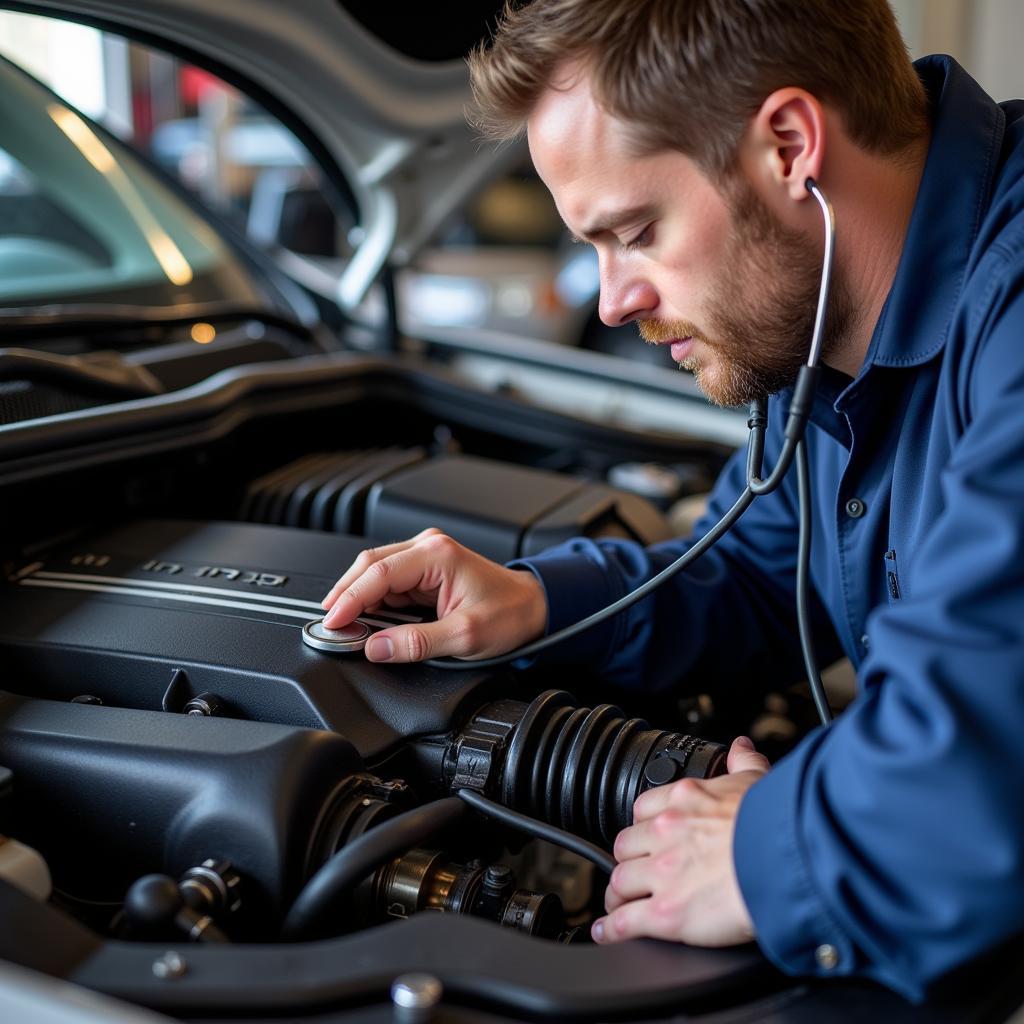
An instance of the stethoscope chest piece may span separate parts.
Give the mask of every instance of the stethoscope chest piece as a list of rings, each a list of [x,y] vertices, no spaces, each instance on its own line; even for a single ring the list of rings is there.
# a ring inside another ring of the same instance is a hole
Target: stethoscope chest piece
[[[322,618],[307,623],[303,626],[302,633],[303,642],[314,649],[330,653],[348,653],[362,651],[372,631],[370,627],[358,619],[339,629],[330,629],[324,626]]]

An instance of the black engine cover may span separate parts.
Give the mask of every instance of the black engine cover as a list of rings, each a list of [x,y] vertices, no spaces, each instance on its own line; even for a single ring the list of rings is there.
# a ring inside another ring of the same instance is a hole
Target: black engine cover
[[[362,767],[350,743],[333,733],[270,724],[199,718],[119,708],[102,708],[19,697],[0,692],[0,756],[14,775],[13,793],[3,806],[4,828],[11,826],[23,840],[47,852],[48,865],[58,889],[91,899],[119,900],[132,880],[148,870],[178,875],[209,857],[230,862],[244,876],[244,903],[251,929],[269,912],[273,920],[318,862],[310,862],[319,826],[345,778]]]
[[[446,731],[470,693],[481,702],[503,674],[483,671],[444,672],[419,666],[380,667],[369,663],[362,654],[327,654],[309,648],[301,641],[301,626],[322,614],[319,601],[365,544],[365,540],[275,526],[147,520],[88,536],[49,552],[15,572],[0,591],[0,654],[4,668],[0,689],[58,700],[87,694],[118,707],[179,712],[190,698],[204,692],[216,693],[229,717],[333,730],[345,736],[370,765],[411,735]],[[401,619],[390,615],[369,617],[383,627]]]

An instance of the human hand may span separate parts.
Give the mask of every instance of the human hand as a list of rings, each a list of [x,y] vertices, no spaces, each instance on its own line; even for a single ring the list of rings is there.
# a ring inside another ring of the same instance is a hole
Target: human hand
[[[617,835],[613,851],[619,863],[613,871],[605,896],[606,916],[593,922],[592,935],[596,942],[608,943],[645,935],[702,946],[729,946],[752,940],[755,932],[736,879],[732,848],[736,820],[742,797],[771,766],[746,737],[738,737],[729,750],[726,775],[707,780],[685,779],[644,792],[634,804],[634,823]]]
[[[500,655],[543,634],[547,618],[547,604],[543,589],[532,572],[508,569],[466,548],[433,527],[411,539],[362,552],[322,601],[325,627],[341,628],[363,613],[381,606],[393,608],[412,604],[436,606],[437,621],[397,626],[376,632],[366,644],[366,656],[370,661],[411,662],[448,655],[470,659]]]

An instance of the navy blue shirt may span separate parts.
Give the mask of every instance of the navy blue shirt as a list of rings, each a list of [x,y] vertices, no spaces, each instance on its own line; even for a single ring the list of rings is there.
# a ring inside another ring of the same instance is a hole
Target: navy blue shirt
[[[996,105],[952,59],[928,58],[916,65],[931,95],[933,137],[897,274],[856,380],[826,370],[806,437],[812,474],[815,643],[821,661],[844,651],[858,671],[858,697],[832,726],[816,730],[749,790],[741,806],[733,845],[739,883],[765,955],[791,974],[866,975],[919,1000],[932,980],[1024,928],[1024,102]],[[699,562],[638,605],[547,655],[589,664],[625,686],[651,689],[683,684],[718,695],[790,683],[802,675],[795,623],[796,483],[792,471],[778,492],[756,500],[737,526]],[[612,602],[676,559],[687,543],[677,540],[646,549],[626,541],[578,539],[522,563],[537,573],[548,595],[550,633]],[[718,480],[697,537],[721,516],[744,488],[745,455],[738,452]],[[775,464],[789,396],[772,398],[765,466]],[[842,246],[843,209],[837,209],[837,246]]]

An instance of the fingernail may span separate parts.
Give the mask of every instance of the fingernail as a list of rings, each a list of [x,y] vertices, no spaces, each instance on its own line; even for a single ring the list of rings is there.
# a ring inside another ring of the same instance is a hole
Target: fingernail
[[[740,736],[735,739],[736,746],[737,745],[744,748],[754,750],[754,743],[746,736]]]
[[[328,619],[332,616],[334,609],[333,605],[328,608],[323,617],[323,622],[325,626],[328,626]]]
[[[591,934],[594,941],[599,943],[604,941],[605,933],[603,920],[597,920],[592,926]]]
[[[385,661],[389,660],[393,657],[394,651],[392,641],[387,636],[376,636],[369,641],[367,645],[367,653],[369,658],[374,661]]]

